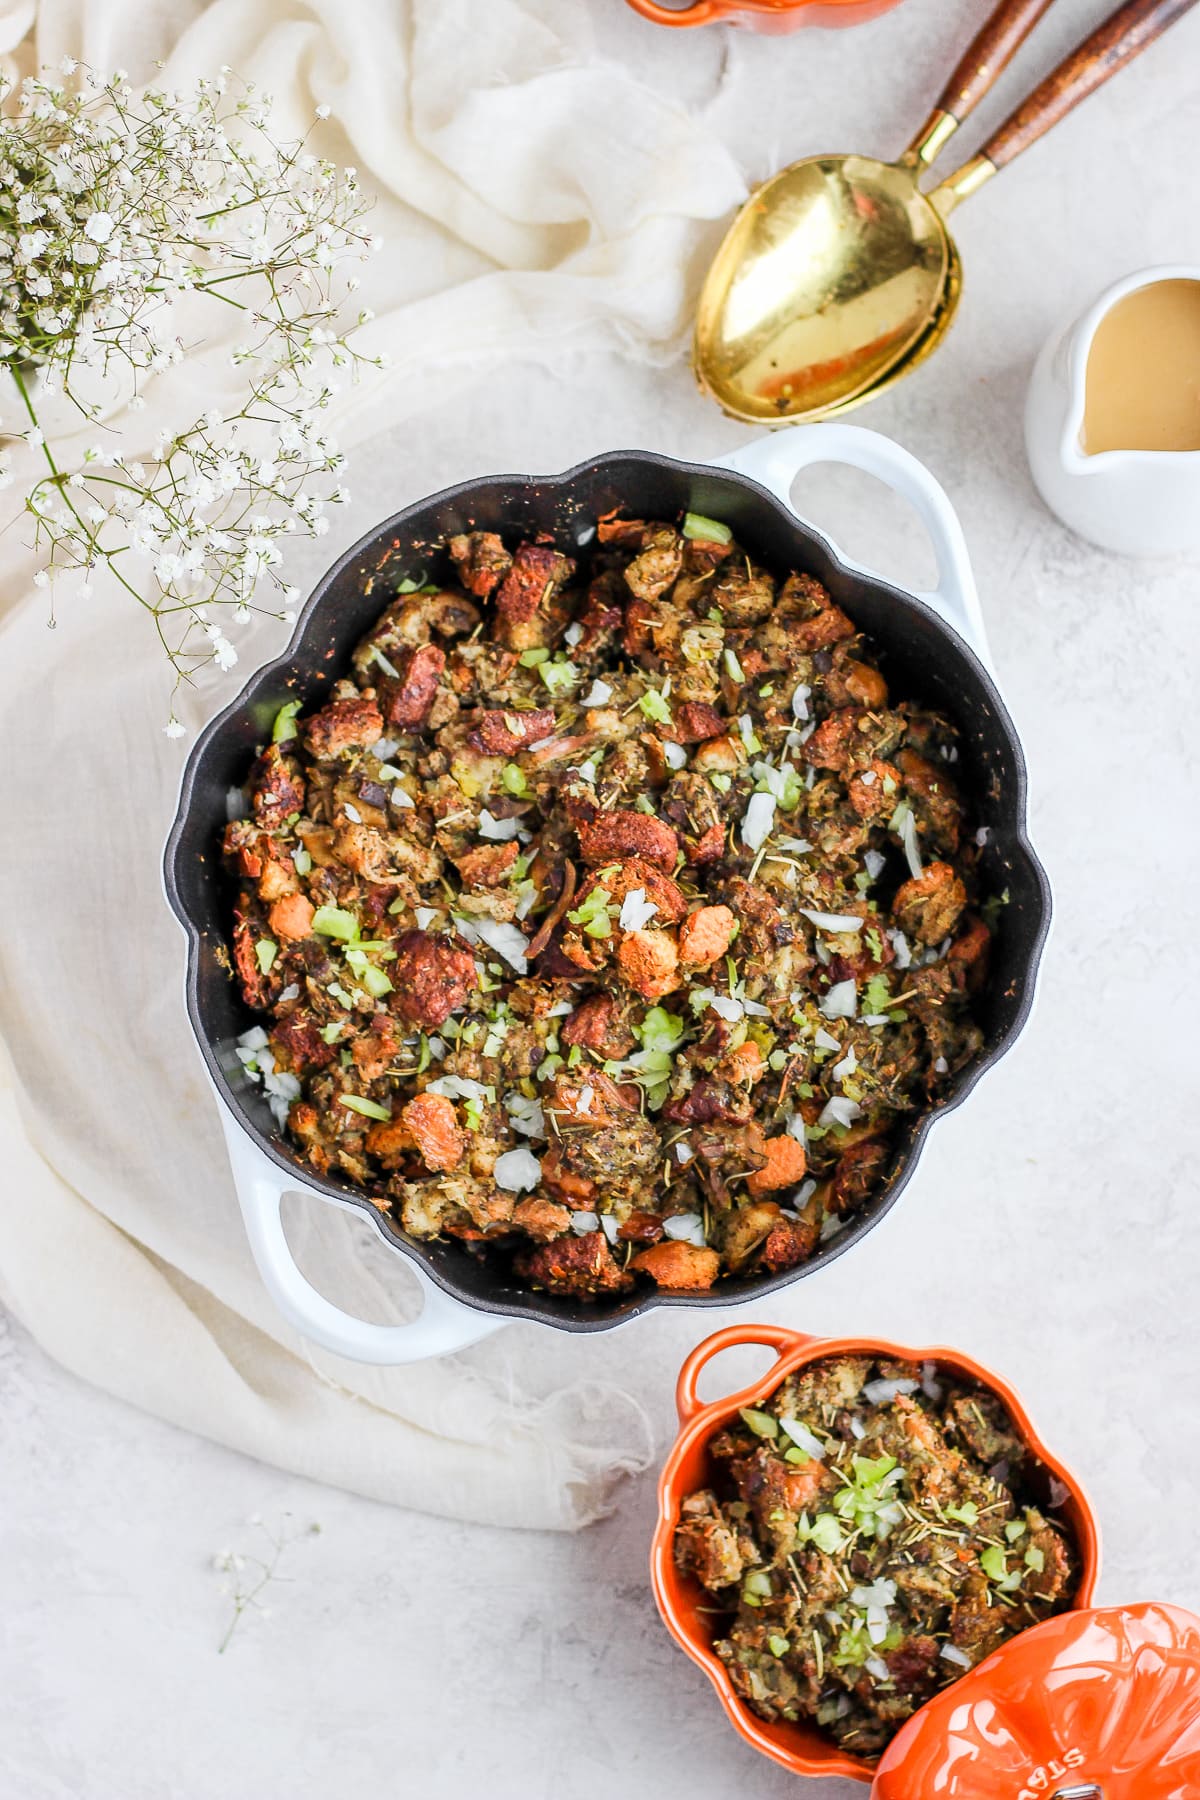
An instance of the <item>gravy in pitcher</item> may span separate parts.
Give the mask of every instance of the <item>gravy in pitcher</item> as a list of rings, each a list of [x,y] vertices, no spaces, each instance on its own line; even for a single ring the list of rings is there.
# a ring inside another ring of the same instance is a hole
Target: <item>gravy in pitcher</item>
[[[1097,328],[1088,355],[1081,447],[1088,456],[1114,450],[1200,451],[1200,281],[1173,279],[1148,284],[1116,302]]]

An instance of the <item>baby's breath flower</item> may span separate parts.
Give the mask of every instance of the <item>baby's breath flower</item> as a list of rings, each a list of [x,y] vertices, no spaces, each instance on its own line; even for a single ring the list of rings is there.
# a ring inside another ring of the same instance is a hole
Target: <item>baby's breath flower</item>
[[[186,92],[131,91],[123,71],[104,81],[67,58],[56,75],[21,83],[19,111],[0,120],[0,358],[15,374],[29,421],[23,447],[33,464],[25,504],[50,555],[34,580],[46,588],[64,569],[79,577],[71,592],[90,596],[94,569],[103,565],[152,613],[179,683],[207,664],[235,667],[238,653],[205,608],[231,609],[238,624],[261,610],[292,621],[299,591],[280,577],[282,535],[326,533],[325,504],[348,499],[344,486],[329,484],[344,460],[319,421],[337,390],[330,369],[383,364],[354,350],[338,318],[357,277],[333,274],[379,247],[359,225],[366,206],[354,175],[270,134],[270,99],[251,84],[237,86],[226,70]],[[129,411],[143,408],[142,377],[152,374],[165,386],[184,353],[172,303],[189,295],[189,332],[196,295],[210,296],[223,328],[231,299],[243,310],[233,362],[246,373],[245,397],[228,408],[183,409],[146,458],[125,457],[115,436],[92,446],[69,468],[44,436],[39,404],[61,390],[83,419],[100,416],[88,378],[126,364],[134,379]],[[13,454],[0,451],[0,486],[13,480]],[[163,731],[173,738],[182,732],[173,710]],[[276,599],[251,603],[264,580]],[[148,560],[140,570],[123,552]]]

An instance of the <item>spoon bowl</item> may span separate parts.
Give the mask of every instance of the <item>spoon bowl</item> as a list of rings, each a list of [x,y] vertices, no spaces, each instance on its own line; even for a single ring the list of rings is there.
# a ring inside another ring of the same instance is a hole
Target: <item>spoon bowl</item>
[[[945,292],[951,257],[950,241],[939,214],[917,186],[913,166],[848,155],[810,158],[786,168],[744,205],[720,249],[702,293],[696,328],[695,361],[702,381],[726,412],[756,423],[825,412],[854,403],[898,365],[925,334]]]

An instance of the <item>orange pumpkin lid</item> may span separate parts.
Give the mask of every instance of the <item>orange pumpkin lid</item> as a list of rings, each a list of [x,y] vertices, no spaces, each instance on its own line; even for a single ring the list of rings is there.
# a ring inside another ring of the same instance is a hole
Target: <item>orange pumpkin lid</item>
[[[1197,1800],[1200,1795],[1200,1617],[1170,1605],[1148,1604],[1064,1613],[1020,1634],[914,1714],[885,1751],[874,1777],[870,1800]]]

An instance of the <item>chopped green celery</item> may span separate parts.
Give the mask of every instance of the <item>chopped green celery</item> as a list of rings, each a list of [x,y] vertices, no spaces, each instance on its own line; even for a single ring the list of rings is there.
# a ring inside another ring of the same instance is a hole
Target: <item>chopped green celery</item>
[[[556,695],[575,685],[579,678],[579,672],[576,666],[568,660],[555,660],[551,662],[542,662],[538,669],[541,680],[551,694]]]
[[[301,707],[301,701],[296,699],[284,704],[276,714],[272,729],[272,743],[283,744],[293,739],[297,734],[296,717]]]
[[[891,994],[887,979],[881,975],[873,975],[866,984],[860,1003],[860,1009],[864,1014],[877,1015],[887,1011],[891,1003]]]
[[[748,1427],[758,1436],[768,1438],[777,1436],[779,1429],[778,1421],[774,1416],[761,1410],[753,1408],[740,1408],[740,1415]]]
[[[650,688],[638,699],[638,706],[644,715],[655,722],[666,723],[671,721],[671,710],[668,700],[660,690]]]
[[[1010,1520],[1005,1525],[1004,1529],[1007,1542],[1012,1543],[1025,1534],[1028,1525],[1022,1520]]]
[[[302,846],[292,853],[293,864],[298,874],[304,876],[311,872],[312,866],[312,860],[311,855],[307,849]]]
[[[732,542],[732,532],[730,527],[705,515],[688,512],[683,519],[682,532],[684,537],[693,540],[716,543],[726,545]]]
[[[1008,1573],[1004,1552],[998,1545],[988,1545],[981,1553],[979,1558],[981,1567],[990,1580],[997,1582],[1004,1580]]]
[[[809,1535],[810,1540],[817,1548],[830,1555],[835,1554],[844,1544],[844,1535],[840,1523],[834,1515],[829,1513],[823,1513],[818,1515],[811,1528]]]
[[[325,1044],[330,1045],[334,1044],[340,1036],[343,1029],[343,1021],[333,1021],[320,1028],[319,1034]]]
[[[972,1528],[976,1526],[979,1514],[977,1503],[970,1501],[966,1501],[959,1505],[951,1505],[946,1507],[945,1512],[948,1518]]]
[[[773,1591],[769,1574],[763,1570],[752,1569],[746,1576],[743,1587],[743,1593],[761,1599],[771,1597]]]
[[[505,764],[501,772],[501,784],[505,792],[516,797],[525,797],[529,792],[524,773],[517,764],[510,762]]]
[[[784,1460],[791,1464],[802,1466],[807,1464],[812,1460],[808,1452],[797,1446],[793,1446],[784,1453]]]
[[[536,667],[546,662],[550,656],[550,650],[545,647],[535,647],[520,653],[519,662],[522,667],[529,668]]]
[[[639,1027],[633,1027],[645,1050],[672,1052],[684,1034],[685,1021],[657,1005],[648,1010]]]
[[[790,1643],[788,1639],[772,1632],[768,1637],[768,1646],[773,1656],[780,1658],[787,1654],[790,1648]]]
[[[262,938],[255,942],[255,955],[259,968],[263,975],[269,974],[278,953],[278,945],[270,939]]]
[[[729,793],[732,783],[732,778],[729,774],[718,771],[712,771],[709,776],[710,782],[717,791],[723,794]]]
[[[370,1099],[355,1095],[344,1094],[339,1097],[339,1103],[344,1107],[366,1117],[383,1122],[389,1122],[392,1116],[389,1109]]]
[[[330,906],[322,906],[313,914],[312,927],[314,932],[348,942],[352,941],[358,936],[359,928],[358,922],[354,914],[344,909]]]
[[[1044,1571],[1045,1561],[1044,1553],[1041,1548],[1032,1544],[1025,1552],[1024,1557],[1025,1566],[1038,1573]]]

